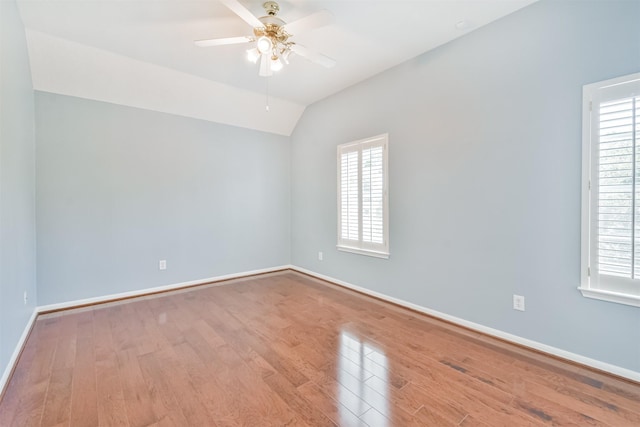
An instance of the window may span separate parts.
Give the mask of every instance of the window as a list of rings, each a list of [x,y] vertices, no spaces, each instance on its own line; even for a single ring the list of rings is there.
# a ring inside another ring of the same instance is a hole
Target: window
[[[583,93],[583,173],[582,215],[582,265],[580,289],[584,296],[640,307],[640,73],[585,86]]]
[[[388,229],[388,135],[384,134],[375,137],[338,146],[337,154],[338,168],[338,249],[383,258],[389,258]]]

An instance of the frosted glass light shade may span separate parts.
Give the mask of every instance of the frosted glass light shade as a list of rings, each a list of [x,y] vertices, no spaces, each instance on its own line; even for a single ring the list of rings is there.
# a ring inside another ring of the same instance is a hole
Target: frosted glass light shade
[[[257,48],[254,48],[247,50],[247,57],[249,61],[256,64],[261,54],[260,53]]]
[[[283,65],[279,58],[275,57],[271,59],[271,69],[274,71],[278,71],[282,69],[283,67]]]
[[[272,48],[272,43],[270,39],[268,37],[262,36],[257,41],[257,50],[262,54],[269,52]]]

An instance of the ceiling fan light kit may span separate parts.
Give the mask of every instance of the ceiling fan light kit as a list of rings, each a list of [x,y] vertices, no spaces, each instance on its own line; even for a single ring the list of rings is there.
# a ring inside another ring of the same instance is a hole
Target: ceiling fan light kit
[[[273,72],[281,70],[285,64],[289,64],[289,58],[293,52],[313,62],[329,68],[335,66],[335,61],[327,56],[314,52],[290,40],[291,35],[289,31],[296,32],[319,27],[328,24],[332,16],[328,11],[323,10],[294,21],[288,24],[277,16],[280,9],[278,3],[274,1],[266,1],[263,6],[267,15],[257,18],[237,0],[221,0],[221,2],[246,22],[253,27],[253,36],[235,37],[195,41],[195,44],[200,47],[206,47],[231,44],[246,43],[255,43],[255,47],[246,50],[247,59],[254,64],[260,62],[259,75],[266,77],[271,76]]]
[[[259,50],[257,48],[254,48],[247,50],[247,59],[251,62],[255,64],[258,60],[259,59],[261,54]]]

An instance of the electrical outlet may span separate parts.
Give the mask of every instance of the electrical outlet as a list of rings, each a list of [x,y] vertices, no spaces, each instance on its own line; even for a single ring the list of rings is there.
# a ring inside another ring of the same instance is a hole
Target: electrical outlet
[[[23,300],[24,298],[24,305],[27,305],[28,301],[28,295],[27,291],[24,291]]]
[[[513,308],[514,310],[525,311],[525,297],[520,295],[515,295],[514,293],[513,298]]]
[[[160,260],[159,263],[159,270],[166,270],[167,268],[167,261],[165,260]]]
[[[323,252],[318,252],[318,259],[319,261],[323,261]]]

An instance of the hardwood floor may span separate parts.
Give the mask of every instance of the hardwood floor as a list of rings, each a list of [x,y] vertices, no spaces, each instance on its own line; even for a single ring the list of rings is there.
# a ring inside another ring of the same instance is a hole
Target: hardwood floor
[[[640,426],[640,386],[569,364],[321,282],[297,273],[285,272],[225,282],[226,286],[211,285],[188,290],[40,316],[30,336],[0,406],[0,426],[365,426],[497,426],[586,425]]]

